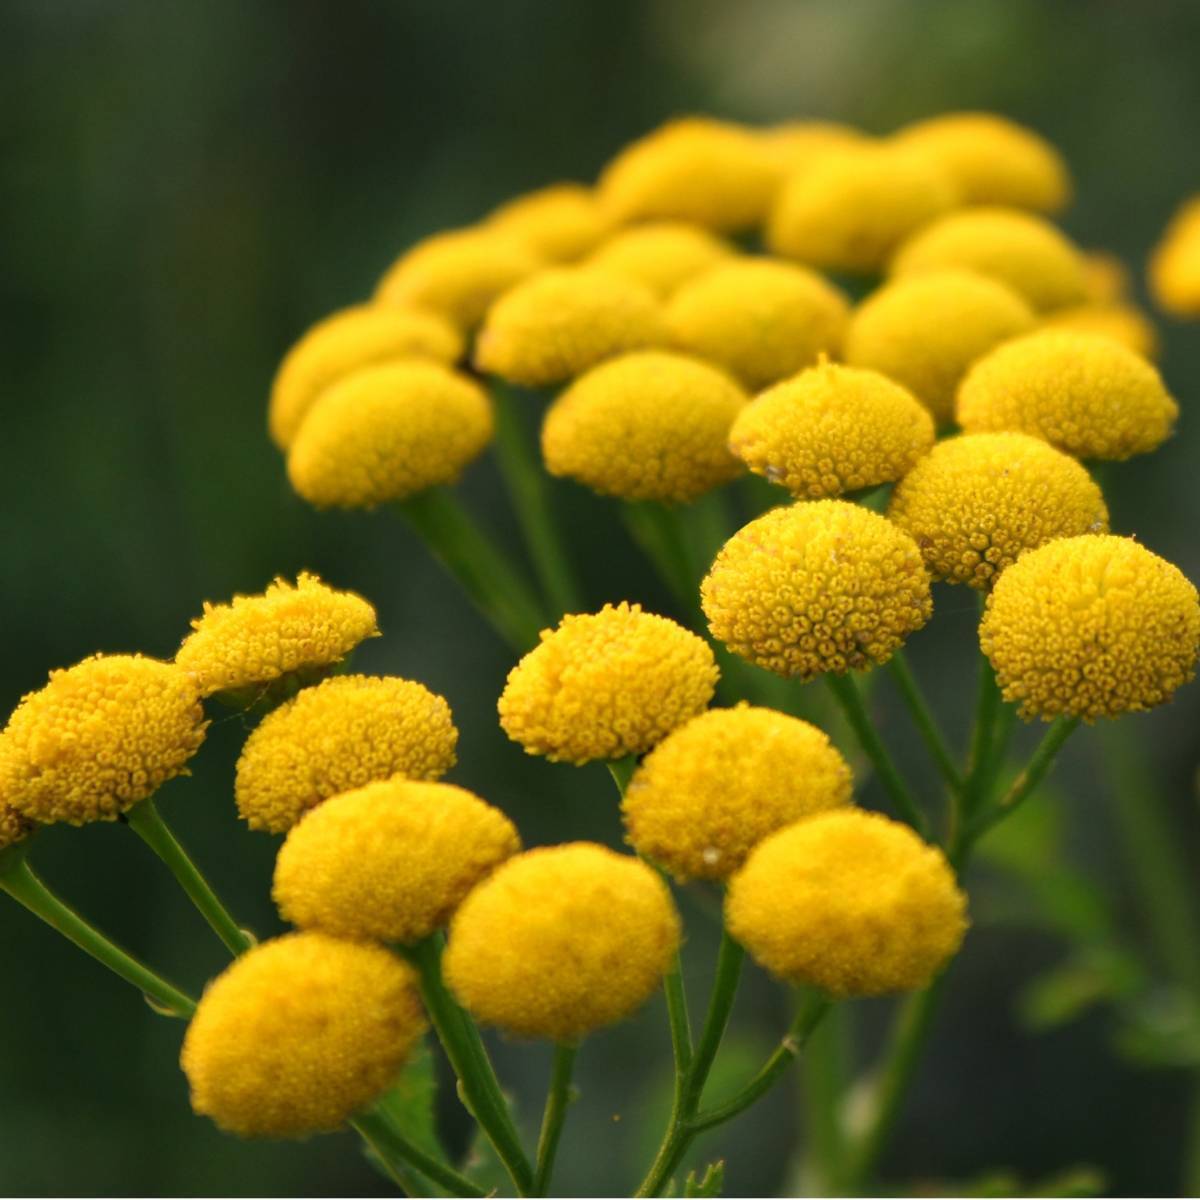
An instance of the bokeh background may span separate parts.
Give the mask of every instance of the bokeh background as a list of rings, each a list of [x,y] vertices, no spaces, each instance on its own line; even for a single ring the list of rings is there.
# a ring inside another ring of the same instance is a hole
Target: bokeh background
[[[1137,268],[1177,199],[1200,186],[1200,7],[1188,0],[1080,3],[1031,0],[427,0],[205,0],[7,0],[0,12],[0,344],[4,345],[0,437],[0,710],[94,649],[170,655],[203,599],[260,589],[274,574],[307,568],[376,602],[385,636],[363,650],[358,666],[415,677],[449,697],[463,734],[457,779],[508,809],[532,844],[581,836],[620,839],[606,774],[528,760],[497,731],[493,707],[511,658],[400,522],[386,514],[316,515],[292,496],[263,424],[269,378],[283,350],[316,317],[359,298],[406,243],[442,227],[472,222],[509,194],[561,178],[589,179],[619,145],[670,115],[695,110],[764,122],[805,115],[852,121],[878,132],[942,108],[991,107],[1040,128],[1066,151],[1080,187],[1066,226],[1084,245],[1112,247]],[[1082,732],[1032,819],[978,873],[977,919],[884,1172],[894,1188],[1037,1187],[1057,1171],[1090,1165],[1074,1182],[1132,1195],[1179,1192],[1195,1119],[1197,1025],[1190,1000],[1156,958],[1129,864],[1129,816],[1151,786],[1163,791],[1172,843],[1197,877],[1200,822],[1194,795],[1200,686],[1167,710],[1125,723],[1122,741]],[[0,905],[0,1193],[367,1195],[387,1190],[347,1136],[290,1145],[238,1143],[191,1116],[176,1060],[182,1027],[156,1017],[125,987],[7,901]],[[44,833],[32,856],[39,870],[104,928],[192,988],[221,967],[223,951],[156,862],[121,825]],[[561,1158],[561,1187],[594,1195],[628,1188],[659,1129],[666,1085],[664,1016],[656,1003],[641,1019],[589,1042]],[[1165,327],[1165,371],[1185,410],[1178,437],[1156,457],[1119,466],[1108,479],[1114,522],[1200,579],[1199,424],[1188,408],[1200,378],[1200,333]],[[165,790],[161,806],[236,911],[262,934],[278,928],[267,897],[275,841],[245,832],[234,817],[230,778],[245,725],[229,716],[216,723],[194,776]],[[804,1125],[797,1090],[790,1086],[696,1150],[695,1162],[728,1153],[731,1195],[800,1188]],[[604,505],[563,489],[592,600],[640,599],[667,612],[671,606]],[[914,662],[958,732],[973,676],[972,598],[939,588],[937,620],[911,643]],[[733,1075],[765,1053],[788,1017],[782,995],[751,972],[721,1071]],[[548,1065],[544,1048],[500,1045],[501,1067],[531,1125]],[[491,463],[472,469],[464,492],[501,538],[513,539]],[[688,986],[705,987],[714,937],[702,909],[689,901]],[[856,1005],[864,1054],[878,1041],[887,1004]],[[882,685],[878,716],[902,751],[910,735]],[[1036,905],[997,858],[1035,865]],[[448,1091],[440,1113],[447,1139],[462,1142],[463,1119]],[[1104,958],[1110,922],[1119,932],[1118,970]]]

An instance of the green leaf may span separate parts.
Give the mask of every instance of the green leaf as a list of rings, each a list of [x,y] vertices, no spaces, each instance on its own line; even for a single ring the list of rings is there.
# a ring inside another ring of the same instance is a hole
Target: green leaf
[[[721,1195],[724,1179],[725,1165],[723,1159],[708,1165],[702,1177],[698,1178],[695,1170],[689,1172],[685,1184],[684,1197],[717,1197]]]
[[[1018,1016],[1027,1029],[1041,1032],[1061,1026],[1077,1018],[1094,1005],[1128,996],[1141,987],[1144,981],[1140,964],[1130,956],[1114,948],[1092,947],[1038,977],[1024,989],[1017,1002]]]
[[[421,1038],[412,1056],[391,1088],[378,1103],[409,1139],[422,1148],[444,1159],[445,1153],[439,1142],[435,1124],[436,1081],[433,1058],[426,1038]]]

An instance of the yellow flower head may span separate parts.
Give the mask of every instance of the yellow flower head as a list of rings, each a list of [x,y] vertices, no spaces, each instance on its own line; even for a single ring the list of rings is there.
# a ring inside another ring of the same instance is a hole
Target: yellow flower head
[[[837,997],[873,995],[924,988],[959,949],[967,928],[966,900],[942,851],[926,843],[908,826],[874,813],[851,808],[822,814],[798,822],[765,839],[730,882],[725,908],[728,931],[771,973],[792,983],[818,987]]]
[[[565,615],[555,630],[542,632],[540,644],[517,663],[510,673],[498,704],[501,725],[507,735],[531,753],[580,765],[596,759],[615,759],[646,752],[676,727],[702,711],[711,700],[719,674],[711,650],[700,637],[667,618],[642,611],[641,605],[607,605],[597,614]]]
[[[1054,541],[1024,555],[999,578],[992,592],[980,628],[980,644],[992,665],[1006,701],[1018,702],[1024,720],[1071,715],[1090,720],[1144,710],[1169,701],[1178,687],[1192,679],[1200,646],[1200,606],[1196,589],[1177,568],[1128,537],[1086,535]]]
[[[782,676],[805,679],[827,672],[839,674],[886,662],[910,634],[923,626],[933,613],[929,579],[916,543],[898,527],[867,509],[841,500],[822,500],[774,509],[744,526],[723,546],[701,587],[702,606],[714,636],[740,657]]]
[[[730,449],[754,471],[805,500],[832,497],[901,478],[933,444],[935,433],[931,415],[905,388],[876,372],[824,362],[766,390],[741,411],[730,432]]]
[[[148,797],[169,780],[187,772],[186,765],[203,742],[207,725],[194,681],[175,665],[139,655],[95,655],[68,669],[54,670],[43,688],[24,696],[0,737],[0,797],[20,815],[39,824],[65,822],[74,825],[114,819]]]
[[[699,116],[672,120],[626,147],[605,168],[598,185],[601,202],[614,219],[624,222],[670,218],[687,221],[721,232],[737,232],[760,224],[779,183],[781,169],[774,156],[751,129]]]
[[[477,339],[474,358],[476,368],[523,386],[538,387],[565,382],[614,355],[665,343],[666,331],[657,297],[643,285],[616,273],[579,267],[550,269],[536,274],[503,295],[489,311]]]
[[[824,732],[809,723],[776,711],[739,704],[736,708],[708,710],[671,733],[647,756],[628,785],[622,808],[629,842],[640,855],[656,861],[682,881],[692,878],[723,880],[740,867],[754,846],[769,834],[800,819],[848,803],[852,784],[851,770]]]
[[[306,931],[265,942],[238,959],[207,987],[182,1043],[181,1064],[190,1084],[192,1108],[229,1132],[247,1137],[295,1138],[335,1130],[389,1088],[425,1028],[413,970],[383,947],[338,940],[320,933]]]
[[[36,824],[5,803],[0,800],[0,852],[25,840],[36,828]]]
[[[301,572],[295,586],[279,577],[260,595],[235,595],[229,604],[204,604],[203,614],[192,621],[193,632],[182,643],[174,661],[192,679],[203,697],[219,693],[249,693],[279,682],[310,683],[346,657],[361,641],[378,635],[374,608],[358,594],[333,590],[312,573]]]
[[[696,359],[673,353],[645,351],[625,355],[592,369],[568,388],[548,409],[541,433],[542,454],[549,474],[572,478],[601,494],[634,500],[689,501],[737,476],[743,468],[727,448],[730,427],[748,397],[725,373]]]
[[[928,156],[941,165],[956,182],[966,203],[1000,205],[1054,214],[1064,208],[1071,198],[1072,186],[1068,167],[1056,148],[1035,132],[995,114],[978,112],[948,113],[914,123],[900,130],[894,137],[899,144]]]
[[[933,223],[902,244],[890,265],[891,274],[901,276],[948,268],[962,268],[999,280],[1024,297],[1033,309],[1042,313],[1082,303],[1086,295],[1086,263],[1080,251],[1053,224],[1038,216],[1013,209],[977,208],[950,214]]]
[[[588,259],[586,265],[641,282],[663,299],[667,299],[684,283],[734,255],[734,247],[700,227],[685,223],[667,221],[650,223],[623,230],[605,241]]]
[[[1101,491],[1080,463],[1038,439],[1019,433],[970,434],[941,442],[896,486],[887,516],[915,539],[934,578],[984,589],[1023,552],[1056,538],[1108,531],[1108,513]]]
[[[1033,329],[1035,316],[1021,296],[996,280],[964,270],[945,270],[899,279],[880,288],[858,307],[850,319],[843,351],[848,363],[877,370],[906,386],[929,410],[942,425],[952,420],[956,387],[971,363],[1003,341]]]
[[[957,191],[943,171],[925,158],[893,147],[866,143],[862,147],[823,154],[807,169],[791,175],[773,206],[767,231],[767,244],[774,253],[827,269],[864,273],[880,271],[897,246],[917,230],[949,211],[957,203]]]
[[[467,893],[504,860],[521,850],[518,833],[505,815],[470,792],[449,784],[392,779],[334,796],[306,815],[290,832],[276,859],[273,896],[283,918],[299,926],[346,938],[412,944],[442,927]]]
[[[961,384],[957,402],[957,420],[966,432],[1017,431],[1034,435],[1079,458],[1121,460],[1156,449],[1172,432],[1179,408],[1165,388],[1159,373],[1149,362],[1111,338],[1072,330],[1043,330],[1005,343],[974,365]]]
[[[1181,318],[1200,318],[1200,194],[1185,202],[1172,218],[1151,256],[1148,269],[1148,282],[1153,299],[1164,311]]]
[[[832,151],[858,148],[871,141],[867,134],[851,126],[835,122],[811,120],[794,120],[764,129],[760,135],[762,141],[774,155],[789,176],[808,168],[822,156]]]
[[[593,250],[611,230],[611,221],[600,205],[593,190],[580,184],[559,183],[519,196],[496,209],[488,219],[487,225],[525,241],[538,256],[549,262],[574,262]]]
[[[495,298],[544,265],[525,239],[498,228],[483,226],[445,232],[429,237],[407,251],[386,272],[377,287],[374,299],[380,304],[426,308],[441,314],[465,332],[477,325]]]
[[[419,780],[437,780],[455,764],[458,734],[447,701],[415,682],[398,678],[349,675],[331,678],[305,690],[266,716],[248,738],[237,765],[236,798],[239,811],[251,828],[277,833],[290,829],[306,812],[331,796],[396,776]]]
[[[838,352],[849,312],[845,295],[819,275],[800,266],[764,259],[744,258],[713,268],[676,291],[666,311],[666,321],[676,345],[727,370],[753,391],[791,375],[816,361],[821,352]]]
[[[1160,346],[1158,330],[1148,316],[1135,305],[1127,303],[1090,303],[1081,306],[1059,310],[1048,315],[1042,323],[1043,327],[1067,329],[1108,337],[1143,357],[1152,361],[1159,356]]]
[[[1092,250],[1084,253],[1085,284],[1086,299],[1088,303],[1097,305],[1120,304],[1128,299],[1131,289],[1130,273],[1124,262],[1113,253],[1102,250]]]
[[[462,357],[465,342],[457,329],[441,316],[415,309],[362,305],[339,311],[311,328],[285,356],[272,384],[268,418],[270,435],[279,447],[286,452],[316,398],[327,388],[362,367],[409,358],[428,359],[449,365]]]
[[[659,987],[680,941],[680,922],[667,887],[652,867],[598,845],[583,842],[532,850],[509,860],[467,896],[452,920],[444,967],[446,980],[458,999],[479,1020],[519,1036],[570,1042],[632,1015]]]
[[[438,364],[403,362],[362,369],[323,393],[310,411],[290,449],[286,467],[295,492],[317,507],[367,508],[412,496],[433,486],[455,482],[465,468],[488,446],[494,432],[490,399],[475,382]]]

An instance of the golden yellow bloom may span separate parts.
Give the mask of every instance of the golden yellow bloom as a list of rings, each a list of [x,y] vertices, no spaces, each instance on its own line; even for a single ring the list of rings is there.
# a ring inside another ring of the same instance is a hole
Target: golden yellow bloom
[[[822,277],[804,267],[765,259],[743,258],[720,265],[682,286],[675,294],[666,311],[667,324],[676,345],[729,371],[750,390],[756,390],[791,375],[814,362],[823,351],[832,354],[839,350],[848,315],[846,296]]]
[[[4,802],[0,802],[0,852],[25,840],[34,831],[36,824]]]
[[[684,283],[735,254],[733,246],[703,229],[686,223],[665,221],[636,226],[617,233],[602,244],[587,260],[586,265],[632,279],[645,285],[663,299],[669,298]]]
[[[1152,360],[1158,357],[1160,349],[1158,330],[1148,316],[1136,305],[1125,303],[1107,303],[1103,304],[1089,304],[1057,311],[1048,315],[1043,322],[1044,327],[1069,329],[1109,337],[1143,357]]]
[[[840,673],[886,662],[907,637],[925,624],[933,611],[929,581],[917,543],[895,525],[867,509],[843,500],[820,500],[774,509],[744,526],[723,546],[701,587],[702,606],[714,636],[740,657],[782,676],[806,679],[825,672]]]
[[[306,932],[281,937],[254,948],[230,965],[205,991],[182,1044],[181,1065],[189,1081],[193,1111],[212,1118],[223,1130],[246,1137],[292,1138],[333,1131],[372,1102],[391,1085],[425,1027],[413,971],[393,953],[381,947],[338,940],[320,933]]]
[[[999,578],[992,592],[980,628],[980,644],[992,665],[1006,701],[1019,703],[1024,720],[1070,715],[1090,720],[1144,710],[1169,701],[1178,687],[1192,679],[1200,646],[1200,605],[1196,589],[1177,568],[1128,537],[1086,535],[1053,541],[1024,555]]]
[[[1072,186],[1068,167],[1055,147],[1034,131],[995,114],[980,112],[946,113],[908,125],[896,133],[894,140],[910,149],[930,156],[954,179],[967,203],[1008,206],[1053,214],[1064,208],[1071,198]]]
[[[727,447],[730,429],[747,395],[725,373],[699,360],[673,353],[646,351],[625,355],[592,369],[558,397],[546,414],[540,439],[546,468],[552,475],[569,477],[601,493],[632,500],[689,501],[741,474],[742,466]]]
[[[1010,341],[980,360],[963,380],[958,394],[957,419],[965,432],[1014,431],[1030,433],[1077,457],[1121,460],[1156,449],[1171,433],[1179,410],[1155,368],[1143,358],[1111,338],[1072,330],[1044,330]]]
[[[939,443],[895,488],[888,511],[888,517],[914,538],[934,578],[984,589],[1023,552],[1056,538],[1108,531],[1108,513],[1101,490],[1077,461],[1040,440],[1020,433],[968,434]]]
[[[645,758],[628,785],[622,808],[629,842],[640,855],[656,861],[683,882],[690,878],[725,880],[764,837],[800,819],[848,803],[852,784],[850,768],[823,731],[806,722],[770,709],[742,705],[733,708],[708,710],[671,733]]]
[[[367,508],[412,496],[433,486],[453,483],[491,441],[494,429],[491,401],[475,382],[438,364],[405,362],[362,369],[323,393],[313,406],[291,446],[286,468],[295,492],[317,507]]]
[[[334,795],[396,776],[419,780],[437,780],[455,764],[458,734],[447,702],[418,683],[398,678],[350,675],[331,678],[305,690],[266,716],[248,738],[237,765],[236,794],[238,810],[251,828],[278,833],[287,831],[309,810]]]
[[[824,362],[765,391],[741,411],[730,433],[730,449],[754,471],[803,499],[827,498],[896,480],[908,472],[933,443],[935,434],[932,416],[905,388],[876,372]]]
[[[804,170],[828,152],[858,147],[871,140],[865,133],[851,126],[836,122],[812,120],[793,120],[762,130],[759,137],[775,156],[788,175]]]
[[[525,239],[500,229],[485,226],[449,231],[427,238],[403,254],[385,274],[376,288],[375,299],[379,304],[430,309],[444,316],[465,332],[480,322],[491,302],[544,264]]]
[[[549,262],[574,262],[593,250],[610,231],[612,222],[600,205],[593,190],[580,184],[559,183],[519,196],[496,209],[488,219],[487,225],[525,241],[538,256]]]
[[[1087,303],[1099,305],[1119,304],[1127,300],[1131,289],[1130,273],[1124,262],[1113,253],[1102,250],[1084,251],[1085,285]]]
[[[429,359],[450,365],[462,356],[465,347],[461,333],[443,317],[416,309],[364,305],[338,311],[312,327],[285,356],[272,384],[268,418],[270,435],[279,447],[286,451],[315,400],[326,388],[362,367],[408,358]]]
[[[814,816],[785,828],[762,842],[730,882],[725,909],[729,932],[771,973],[794,984],[816,986],[837,997],[873,995],[924,988],[959,949],[967,928],[966,900],[942,851],[926,843],[908,826],[875,813],[848,809]]]
[[[1059,229],[1043,218],[1014,209],[980,207],[951,214],[929,225],[900,246],[890,266],[890,273],[900,276],[948,268],[961,268],[997,279],[1024,297],[1035,310],[1043,312],[1079,304],[1086,297],[1086,266],[1082,254]]]
[[[952,420],[956,387],[971,363],[1003,341],[1032,329],[1036,318],[1020,295],[996,280],[964,270],[945,270],[894,280],[873,293],[852,314],[843,347],[846,362],[879,371],[907,387],[942,424]]]
[[[443,926],[465,895],[501,862],[521,850],[517,831],[505,815],[470,792],[449,784],[392,779],[334,796],[306,815],[290,832],[276,859],[273,896],[283,918],[296,925],[344,938],[413,944]]]
[[[524,386],[539,387],[563,382],[616,355],[664,343],[668,339],[658,299],[647,287],[623,276],[588,267],[551,269],[536,274],[503,295],[489,311],[477,339],[474,358],[476,368]]]
[[[95,655],[67,669],[54,670],[44,687],[23,697],[0,737],[0,797],[19,814],[40,824],[64,822],[74,825],[113,819],[148,797],[169,780],[187,772],[186,765],[202,744],[207,726],[194,681],[175,665],[139,655]]]
[[[956,189],[944,172],[926,158],[883,144],[866,143],[861,147],[822,154],[809,168],[789,177],[772,209],[766,235],[767,245],[775,253],[823,268],[860,273],[879,272],[898,245],[923,226],[948,212],[958,200]]]
[[[497,707],[504,732],[531,753],[580,765],[595,759],[615,759],[646,752],[669,732],[703,710],[711,700],[719,674],[711,650],[701,638],[670,619],[643,611],[640,605],[607,605],[597,614],[566,614],[555,630],[542,631],[540,644],[517,663],[510,673]]]
[[[175,663],[192,679],[203,697],[220,692],[248,692],[294,676],[298,682],[309,682],[345,658],[361,641],[378,635],[374,608],[358,594],[333,590],[311,573],[301,572],[295,586],[279,577],[260,595],[235,595],[230,603],[215,605],[205,601],[203,615],[192,621],[192,630],[176,654]]]
[[[640,861],[597,845],[582,842],[533,850],[511,859],[468,895],[453,918],[444,962],[445,978],[461,1003],[480,1021],[519,1036],[570,1042],[631,1015],[658,989],[680,942],[680,923],[668,889],[656,872]]]
[[[1151,293],[1160,308],[1178,317],[1193,318],[1200,316],[1200,194],[1187,200],[1173,216],[1151,256],[1148,268],[1148,281]]]

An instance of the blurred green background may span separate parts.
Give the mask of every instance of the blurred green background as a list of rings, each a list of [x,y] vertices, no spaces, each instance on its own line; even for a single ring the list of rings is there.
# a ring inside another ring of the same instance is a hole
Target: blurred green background
[[[363,649],[358,667],[415,677],[448,696],[463,734],[456,780],[481,791],[517,818],[528,843],[620,834],[606,773],[529,761],[497,731],[493,705],[512,659],[398,521],[386,514],[316,515],[293,497],[263,427],[267,385],[282,351],[313,319],[361,297],[405,244],[438,228],[471,222],[509,194],[562,178],[588,179],[618,146],[671,114],[693,110],[766,122],[805,114],[853,121],[877,132],[943,108],[989,107],[1036,126],[1061,145],[1076,171],[1080,197],[1065,222],[1082,244],[1111,247],[1137,267],[1178,198],[1200,185],[1200,7],[1190,0],[1090,3],[989,0],[517,0],[483,2],[6,0],[0,13],[0,337],[5,348],[0,463],[0,709],[94,649],[170,655],[200,604],[306,567],[375,601],[385,636]],[[1126,722],[1119,745],[1098,729],[1080,733],[1035,815],[977,875],[976,920],[884,1174],[928,1191],[1004,1168],[1029,1181],[1078,1164],[1095,1164],[1116,1194],[1176,1192],[1191,1127],[1200,1023],[1155,956],[1130,879],[1126,816],[1144,785],[1125,778],[1143,768],[1166,794],[1173,840],[1199,876],[1195,777],[1200,688],[1188,688],[1172,708]],[[122,985],[7,901],[0,908],[0,1192],[42,1194],[370,1194],[387,1191],[346,1136],[292,1145],[239,1143],[191,1116],[176,1060],[182,1027],[155,1017]],[[40,835],[32,857],[41,873],[103,927],[191,988],[221,967],[223,951],[156,862],[120,824]],[[657,1002],[640,1019],[588,1043],[561,1159],[560,1187],[592,1195],[629,1187],[662,1121],[667,1035]],[[1199,425],[1187,410],[1200,376],[1200,335],[1168,327],[1164,369],[1185,410],[1178,437],[1159,454],[1114,469],[1108,486],[1114,522],[1200,579]],[[278,929],[268,898],[274,839],[247,833],[234,818],[230,777],[245,726],[230,716],[215,723],[194,777],[167,787],[161,805],[234,909],[262,934]],[[794,1186],[804,1120],[789,1086],[696,1150],[695,1161],[729,1153],[728,1193],[756,1195]],[[592,598],[670,605],[603,504],[563,489]],[[973,686],[972,597],[938,588],[938,617],[910,646],[915,664],[953,723]],[[783,995],[752,971],[741,995],[725,1070],[736,1074],[764,1054],[788,1019]],[[548,1066],[545,1048],[500,1045],[501,1068],[531,1125]],[[714,935],[703,912],[686,901],[688,985],[705,987]],[[501,537],[512,538],[491,463],[472,469],[464,491]],[[1149,973],[1087,957],[1112,920]],[[1032,908],[996,859],[1012,848],[1045,896]],[[877,1044],[888,1004],[856,1005],[864,1048]],[[912,740],[884,685],[878,714],[894,746]],[[448,1090],[441,1115],[448,1140],[461,1143],[465,1125]],[[1084,961],[1065,981],[1045,981],[1069,952]],[[1056,838],[1073,875],[1046,865]],[[1125,988],[1118,1004],[1085,1004],[1092,995]]]

